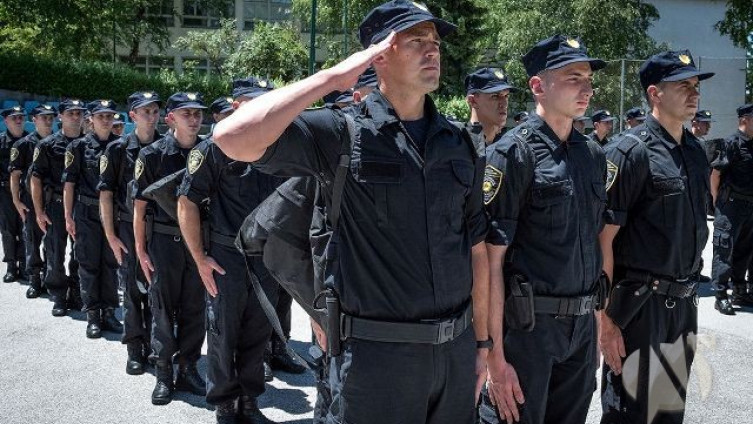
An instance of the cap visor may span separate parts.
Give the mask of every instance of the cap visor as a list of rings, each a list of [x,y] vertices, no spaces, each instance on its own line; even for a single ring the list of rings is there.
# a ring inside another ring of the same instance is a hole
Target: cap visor
[[[508,84],[498,84],[488,88],[471,90],[469,92],[471,93],[478,92],[487,94],[492,93],[500,92],[501,91],[508,90],[511,92],[519,92],[519,89]]]
[[[235,109],[231,106],[229,107],[223,108],[219,113],[221,114],[229,112],[234,110]]]
[[[580,57],[578,58],[571,59],[547,68],[545,69],[558,69],[567,66],[571,64],[583,62],[589,62],[592,71],[597,71],[602,69],[606,67],[606,62],[600,59],[595,59],[587,57]]]
[[[695,77],[697,77],[699,81],[705,80],[712,77],[716,74],[712,72],[702,72],[697,70],[695,71],[691,71],[683,72],[679,74],[670,76],[662,79],[661,82],[674,82],[686,80]]]
[[[184,103],[184,104],[174,107],[169,111],[174,111],[176,110],[189,108],[196,109],[207,109],[207,107],[198,103]]]
[[[161,107],[161,100],[148,100],[144,101],[135,103],[131,106],[130,110],[134,110],[148,105],[153,103],[157,103],[159,107],[160,105]]]
[[[3,117],[19,116],[20,114],[21,116],[25,115],[25,112],[23,111],[17,111],[19,112],[14,112],[6,114],[3,115]]]
[[[442,39],[456,30],[457,26],[444,20],[434,17],[433,18],[427,17],[418,18],[404,22],[391,29],[391,30],[398,33],[406,30],[424,22],[430,22],[434,23],[438,34]],[[372,43],[375,44],[383,40],[388,36],[390,32],[386,32],[384,35],[379,37],[380,38]]]
[[[94,111],[90,114],[94,115],[104,113],[116,113],[118,112],[112,109],[101,109],[99,110]]]

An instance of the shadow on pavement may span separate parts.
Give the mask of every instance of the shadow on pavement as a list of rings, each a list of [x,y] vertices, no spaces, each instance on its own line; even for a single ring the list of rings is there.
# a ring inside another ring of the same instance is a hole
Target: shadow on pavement
[[[266,408],[270,407],[284,411],[290,414],[299,415],[313,411],[313,407],[309,403],[307,399],[307,395],[304,391],[299,389],[277,388],[267,384],[265,393],[258,398],[259,408]],[[312,422],[310,419],[306,422]]]

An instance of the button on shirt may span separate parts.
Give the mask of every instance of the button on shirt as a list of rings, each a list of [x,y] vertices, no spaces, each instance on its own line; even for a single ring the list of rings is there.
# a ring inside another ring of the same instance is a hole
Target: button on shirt
[[[738,130],[735,134],[729,137],[723,142],[721,152],[711,164],[712,167],[719,170],[721,174],[721,186],[729,188],[732,192],[748,196],[753,196],[753,141],[744,133]]]
[[[67,146],[79,137],[72,138],[66,137],[62,130],[47,137],[40,142],[33,153],[33,161],[31,169],[32,175],[41,179],[45,187],[51,187],[57,194],[62,194],[63,182],[62,178],[64,170],[65,155]]]
[[[336,271],[335,285],[345,312],[360,317],[404,322],[443,317],[459,312],[470,298],[472,282],[471,246],[483,241],[486,231],[481,189],[484,162],[482,146],[474,147],[470,139],[439,114],[427,95],[425,114],[429,119],[426,135],[425,155],[421,156],[415,143],[389,103],[378,90],[370,94],[355,118],[356,131],[350,167],[345,184],[339,226],[339,267]],[[282,176],[316,176],[329,192],[344,138],[349,135],[342,110],[324,108],[303,112],[255,165],[261,171]]]
[[[505,258],[505,275],[519,274],[531,282],[536,294],[554,296],[575,296],[593,293],[602,267],[602,260],[598,237],[604,223],[606,162],[602,149],[595,143],[573,129],[566,142],[561,142],[548,125],[538,115],[531,115],[528,120],[506,134],[496,143],[487,148],[487,167],[485,179],[485,201],[491,227],[487,240],[491,244],[508,247]]]
[[[610,172],[607,223],[622,227],[617,235],[613,244],[615,266],[633,269],[671,278],[684,278],[692,274],[697,268],[708,237],[706,218],[706,200],[709,184],[709,169],[704,149],[688,129],[683,131],[681,144],[677,143],[653,116],[649,116],[644,124],[629,130],[619,139],[607,146],[606,152]]]
[[[76,140],[69,145],[66,151],[66,166],[62,177],[64,182],[76,184],[76,194],[97,200],[99,196],[98,191],[100,169],[100,157],[103,153],[108,145],[118,139],[117,135],[110,133],[107,139],[101,141],[96,134],[92,133]]]

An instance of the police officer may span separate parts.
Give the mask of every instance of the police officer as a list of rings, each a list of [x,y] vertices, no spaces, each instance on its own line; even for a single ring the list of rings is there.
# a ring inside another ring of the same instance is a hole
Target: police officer
[[[221,97],[214,100],[211,104],[209,108],[212,114],[213,124],[209,134],[213,131],[214,125],[232,114],[234,110],[233,105],[233,97]]]
[[[79,288],[73,261],[69,262],[69,278],[65,273],[65,261],[67,235],[63,204],[63,184],[62,177],[67,146],[82,135],[81,124],[83,113],[86,109],[83,102],[77,99],[65,99],[58,107],[61,130],[40,141],[33,154],[31,171],[31,194],[38,226],[44,233],[44,245],[46,265],[45,284],[53,300],[52,316],[65,316],[69,309],[78,307]]]
[[[189,152],[197,144],[205,107],[200,94],[191,92],[177,92],[167,100],[168,115],[174,126],[174,133],[165,135],[162,139],[141,149],[134,167],[134,177],[136,184],[134,203],[134,228],[135,248],[141,268],[150,286],[149,293],[153,319],[152,332],[152,354],[156,361],[156,383],[151,400],[154,405],[168,404],[172,400],[173,390],[187,391],[203,397],[206,393],[205,382],[198,373],[197,366],[204,340],[204,291],[196,266],[183,242],[177,222],[161,207],[144,197],[144,190],[157,181],[185,168]],[[177,379],[173,382],[173,358],[176,354],[178,358],[179,368]],[[147,237],[147,226],[151,234]]]
[[[160,113],[161,100],[157,93],[150,91],[138,91],[128,97],[129,115],[135,126],[135,130],[116,142],[109,144],[100,159],[99,205],[105,237],[119,265],[118,274],[120,285],[123,289],[123,329],[122,343],[126,344],[128,355],[125,372],[130,375],[138,375],[143,374],[150,348],[152,317],[148,302],[146,279],[136,260],[133,231],[133,200],[129,197],[131,183],[134,175],[134,164],[142,148],[161,138],[156,128]]]
[[[639,107],[634,107],[629,109],[625,114],[626,130],[633,128],[643,123],[646,119],[646,114],[645,110]]]
[[[605,270],[613,282],[609,301],[600,321],[600,344],[604,359],[602,390],[603,423],[627,422],[636,423],[678,423],[683,421],[686,380],[681,379],[689,374],[695,350],[695,334],[697,330],[696,282],[690,278],[697,270],[708,235],[705,212],[709,168],[701,144],[682,124],[695,115],[699,100],[698,83],[714,75],[697,70],[689,50],[661,52],[645,61],[639,70],[640,82],[652,111],[643,124],[631,129],[607,146],[608,171],[607,194],[607,225],[600,236]],[[652,384],[656,369],[674,373],[664,377],[673,382],[675,391],[660,384]]]
[[[125,124],[122,113],[115,113],[113,117],[113,124],[111,132],[117,136],[120,137],[123,135]]]
[[[351,142],[345,112],[334,108],[304,109],[329,92],[349,88],[372,62],[380,82],[380,89],[370,94],[355,118],[353,154],[344,188],[340,218],[333,237],[337,240],[337,268],[328,272],[342,312],[343,330],[339,336],[336,326],[328,327],[333,400],[327,420],[367,423],[403,422],[468,424],[474,422],[474,390],[483,381],[489,342],[487,328],[488,270],[485,244],[486,223],[482,205],[483,156],[465,135],[440,114],[427,94],[439,87],[440,37],[453,32],[455,26],[432,15],[424,5],[404,0],[392,0],[371,10],[359,27],[360,39],[365,49],[327,70],[268,94],[236,111],[216,128],[215,142],[232,160],[253,161],[260,171],[282,175],[315,176],[329,190],[343,144]],[[472,309],[475,332],[468,329]],[[473,333],[483,344],[477,348]],[[329,295],[331,306],[336,296]]]
[[[581,116],[573,119],[573,126],[576,130],[582,134],[585,134],[586,126],[587,122],[591,119],[587,116]]]
[[[720,152],[723,147],[723,140],[715,139],[707,140],[706,137],[710,130],[712,121],[714,122],[712,113],[708,110],[699,110],[695,115],[691,121],[691,131],[696,138],[701,142],[705,149],[708,160],[710,164]]]
[[[602,109],[594,112],[590,118],[594,127],[594,131],[589,136],[592,140],[596,142],[602,147],[609,142],[609,137],[613,130],[614,122],[617,118],[613,116],[609,110]]]
[[[518,91],[510,84],[507,77],[502,69],[483,67],[467,75],[465,79],[466,100],[471,109],[470,124],[481,125],[486,144],[492,144],[501,133],[507,121],[509,94]]]
[[[28,135],[24,128],[25,113],[23,108],[17,105],[1,111],[0,113],[8,130],[0,134],[0,233],[4,255],[3,260],[7,265],[6,273],[3,278],[3,282],[9,283],[18,280],[22,275],[25,269],[25,265],[22,221],[14,205],[10,184],[10,173],[9,166],[13,156],[12,147],[15,142]]]
[[[712,162],[711,191],[716,206],[713,239],[712,286],[716,293],[715,309],[726,315],[735,315],[732,303],[747,306],[753,306],[753,288],[746,280],[745,276],[753,254],[753,146],[750,141],[753,137],[753,104],[747,104],[737,108],[738,122],[738,131],[723,141],[722,154]],[[730,301],[727,291],[730,287],[734,292]]]
[[[14,143],[11,153],[10,171],[11,173],[10,182],[14,205],[23,221],[23,230],[26,264],[26,272],[29,277],[30,285],[26,293],[27,298],[38,298],[43,291],[42,282],[42,274],[44,263],[40,254],[40,248],[43,234],[36,221],[29,185],[30,169],[34,150],[42,139],[51,135],[54,118],[56,112],[52,106],[45,104],[40,104],[32,109],[30,113],[35,127],[35,131]]]
[[[178,215],[181,231],[207,291],[207,333],[208,343],[207,402],[216,406],[217,423],[234,423],[237,414],[245,423],[270,423],[258,408],[256,399],[264,390],[265,379],[262,365],[265,347],[272,331],[271,327],[256,297],[243,255],[235,247],[234,240],[244,220],[256,206],[272,193],[281,180],[261,173],[249,163],[231,160],[208,138],[196,146],[189,155],[186,175],[179,190]],[[266,82],[252,77],[251,82],[238,80],[234,81],[234,108],[272,89]],[[256,278],[275,303],[279,285],[265,269],[260,257],[251,260]],[[200,216],[201,203],[209,200],[208,220],[202,224]],[[202,240],[202,226],[209,226],[209,240]],[[239,396],[242,403],[235,409]],[[259,86],[259,81],[263,81],[264,88]]]
[[[523,111],[516,113],[513,117],[516,126],[526,121],[529,117],[529,113],[526,111]]]
[[[593,94],[592,74],[605,66],[605,61],[589,58],[582,40],[556,35],[536,43],[522,58],[536,103],[536,113],[487,149],[487,163],[483,191],[492,230],[487,237],[490,260],[492,302],[501,305],[506,295],[505,314],[492,317],[491,335],[497,341],[489,357],[489,380],[479,411],[482,423],[514,422],[533,423],[557,422],[568,423],[585,422],[596,380],[595,373],[597,365],[594,309],[598,300],[599,278],[602,266],[598,237],[603,224],[606,166],[604,154],[598,144],[572,128],[573,118],[583,115]]]

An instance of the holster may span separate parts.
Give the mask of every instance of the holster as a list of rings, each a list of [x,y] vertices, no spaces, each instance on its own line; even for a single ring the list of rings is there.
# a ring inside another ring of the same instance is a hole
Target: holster
[[[613,321],[618,326],[624,330],[652,295],[653,293],[645,283],[640,281],[626,280],[622,280],[614,285],[609,296],[609,303],[605,312]]]
[[[531,283],[527,281],[524,276],[515,274],[509,281],[509,295],[505,301],[504,317],[507,328],[529,332],[533,330],[535,326],[534,294]]]
[[[328,354],[333,357],[338,356],[341,352],[342,348],[340,320],[341,311],[339,298],[332,287],[325,290],[325,298],[327,313],[327,326],[326,330],[327,334]]]

